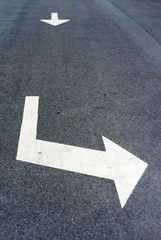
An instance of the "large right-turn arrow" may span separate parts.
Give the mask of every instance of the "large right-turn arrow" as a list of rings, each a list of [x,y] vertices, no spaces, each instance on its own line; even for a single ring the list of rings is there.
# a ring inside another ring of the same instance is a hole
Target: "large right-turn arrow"
[[[104,178],[113,180],[115,183],[121,205],[123,208],[129,197],[146,168],[147,164],[127,151],[108,139],[103,136],[103,140],[105,147],[106,151],[101,151],[77,147],[68,145],[45,141],[40,140],[36,139],[37,132],[38,110],[38,105],[39,97],[26,97],[23,117],[19,142],[17,156],[17,160],[28,162],[41,165],[60,169]]]

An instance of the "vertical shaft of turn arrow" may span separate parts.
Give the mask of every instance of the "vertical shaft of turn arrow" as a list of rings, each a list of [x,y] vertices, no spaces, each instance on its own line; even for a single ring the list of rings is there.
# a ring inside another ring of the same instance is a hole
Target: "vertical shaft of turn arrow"
[[[36,141],[37,130],[38,112],[38,107],[39,97],[26,97],[25,102],[23,117],[20,135],[19,142],[18,146],[17,159],[24,159],[22,158],[28,159],[32,159],[34,156],[35,143]]]

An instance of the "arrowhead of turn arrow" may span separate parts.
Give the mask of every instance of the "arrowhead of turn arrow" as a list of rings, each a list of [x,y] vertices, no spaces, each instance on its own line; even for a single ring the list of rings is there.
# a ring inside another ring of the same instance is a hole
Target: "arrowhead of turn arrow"
[[[114,180],[119,197],[120,203],[122,207],[123,208],[127,201],[129,197],[133,191],[135,187],[145,170],[148,165],[148,164],[138,158],[132,154],[127,151],[108,139],[104,137],[103,138],[103,139],[106,151],[108,161],[112,161],[112,165],[113,165],[115,169],[115,173]]]
[[[66,22],[70,21],[70,19],[58,19],[58,13],[51,13],[51,19],[40,19],[40,21],[47,23],[54,26],[57,26]]]

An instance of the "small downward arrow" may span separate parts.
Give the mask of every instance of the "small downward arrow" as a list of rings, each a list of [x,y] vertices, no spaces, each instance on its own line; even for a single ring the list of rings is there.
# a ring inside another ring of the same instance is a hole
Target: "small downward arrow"
[[[40,19],[40,21],[47,23],[54,26],[57,26],[66,22],[70,21],[70,19],[60,19],[62,20],[58,19],[58,13],[51,13],[51,19]]]
[[[106,151],[101,151],[84,148],[51,142],[36,139],[37,132],[38,110],[38,105],[39,97],[26,97],[23,117],[19,142],[17,154],[17,160],[28,162],[41,165],[60,169],[89,175],[113,180],[115,183],[119,198],[121,206],[123,208],[145,170],[147,166],[147,164],[127,151],[108,139],[103,136],[103,140],[105,147]]]

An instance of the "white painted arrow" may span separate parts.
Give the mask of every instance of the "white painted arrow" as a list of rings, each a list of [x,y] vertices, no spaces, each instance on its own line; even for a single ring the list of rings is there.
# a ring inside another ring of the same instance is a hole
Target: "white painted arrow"
[[[58,19],[58,13],[51,13],[51,19],[40,19],[40,21],[47,23],[54,26],[57,26],[66,22],[70,21],[70,19]]]
[[[114,180],[117,190],[119,197],[120,203],[123,208],[129,197],[146,168],[147,164],[116,144],[104,137],[103,138],[104,143],[106,151],[102,151],[94,150],[72,146],[45,141],[40,140],[36,139],[37,131],[38,111],[38,107],[39,97],[26,97],[23,117],[19,141],[17,156],[17,160],[28,162],[41,165],[70,171],[109,179]]]

